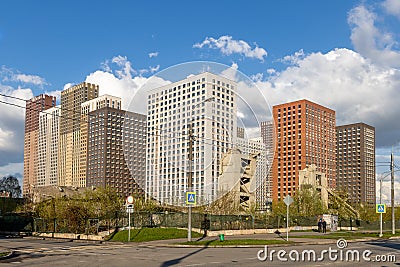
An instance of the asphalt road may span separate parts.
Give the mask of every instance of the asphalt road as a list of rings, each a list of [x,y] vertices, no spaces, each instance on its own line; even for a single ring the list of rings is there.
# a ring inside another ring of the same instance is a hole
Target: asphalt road
[[[268,258],[264,261],[258,260],[257,253],[262,258],[264,254],[265,247],[235,248],[200,248],[162,247],[150,244],[122,244],[109,243],[103,244],[68,242],[53,240],[42,240],[14,238],[10,239],[0,239],[0,248],[8,248],[15,251],[15,257],[0,261],[0,266],[104,266],[155,266],[159,267],[168,266],[292,266],[354,266],[362,264],[362,266],[400,266],[400,240],[376,241],[348,243],[346,248],[341,249],[344,253],[342,262],[338,251],[338,260],[330,260],[328,251],[323,254],[324,261],[302,261],[301,257],[303,250],[310,250],[315,251],[317,259],[321,257],[321,250],[339,250],[336,244],[328,244],[292,246],[268,247],[268,253],[275,249],[272,260]],[[344,261],[348,250],[357,250],[360,254],[360,261]],[[392,255],[396,257],[396,262],[376,262],[376,255],[389,259]],[[368,258],[372,261],[365,261],[362,257],[362,253],[368,249],[372,253]],[[286,251],[281,256],[285,261],[279,260],[277,255],[279,250]],[[292,252],[296,250],[299,254],[299,261],[291,260],[296,257],[296,252]],[[334,258],[334,253],[330,256]],[[308,254],[305,254],[306,260]]]

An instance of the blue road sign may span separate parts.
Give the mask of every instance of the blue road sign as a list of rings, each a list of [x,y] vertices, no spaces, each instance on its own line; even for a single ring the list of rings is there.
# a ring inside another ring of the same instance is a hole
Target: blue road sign
[[[196,192],[186,192],[186,204],[192,205],[196,205]]]
[[[376,213],[386,213],[386,204],[376,204]]]

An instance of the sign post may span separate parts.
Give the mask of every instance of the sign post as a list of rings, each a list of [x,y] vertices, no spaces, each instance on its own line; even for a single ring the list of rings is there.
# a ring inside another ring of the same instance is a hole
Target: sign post
[[[383,226],[382,223],[383,225],[382,219],[383,221],[382,216],[383,215],[381,214],[386,213],[386,204],[376,204],[376,213],[379,213],[380,215],[380,232],[379,237],[382,237],[383,235],[382,230]]]
[[[289,207],[293,202],[294,201],[293,198],[289,195],[287,195],[284,199],[284,203],[286,204],[287,208],[287,217],[286,219],[287,229],[286,233],[287,237],[287,241],[288,241],[289,225]]]
[[[128,196],[126,200],[126,211],[128,214],[128,242],[130,242],[131,224],[131,212],[132,214],[134,210],[133,203],[134,199],[133,196]]]

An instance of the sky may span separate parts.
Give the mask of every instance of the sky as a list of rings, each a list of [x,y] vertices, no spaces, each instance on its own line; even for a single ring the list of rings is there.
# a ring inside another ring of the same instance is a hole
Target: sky
[[[60,97],[60,91],[72,85],[85,81],[100,84],[100,94],[107,93],[120,96],[126,104],[126,95],[132,95],[155,74],[177,64],[195,61],[211,61],[231,66],[252,79],[271,106],[277,104],[305,98],[336,110],[337,125],[359,122],[364,122],[376,127],[377,176],[389,170],[388,161],[393,150],[396,165],[400,166],[400,72],[400,0],[338,0],[323,1],[317,0],[295,1],[184,1],[59,1],[7,0],[0,3],[0,93],[26,99],[43,92]],[[0,176],[12,174],[22,177],[23,169],[23,148],[24,110],[0,102]],[[387,201],[390,189],[386,178],[382,198]],[[0,101],[21,105],[23,102],[0,96]],[[400,189],[400,177],[396,172],[396,187]],[[400,195],[395,201],[400,202]]]

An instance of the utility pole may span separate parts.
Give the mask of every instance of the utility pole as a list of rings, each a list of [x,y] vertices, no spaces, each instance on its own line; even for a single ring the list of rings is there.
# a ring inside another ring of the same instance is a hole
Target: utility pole
[[[392,216],[392,233],[394,236],[395,232],[395,208],[394,191],[394,160],[393,151],[391,154],[391,162],[390,166],[391,176],[391,198]]]
[[[380,213],[380,232],[379,237],[382,237],[383,235],[383,215],[384,214]],[[379,204],[382,204],[382,185],[383,177],[381,177],[380,180],[380,199]]]
[[[194,138],[193,134],[192,121],[190,121],[188,131],[189,136],[188,137],[189,146],[188,153],[188,161],[189,159],[188,165],[189,169],[188,178],[188,192],[192,192],[192,178],[193,174],[192,170],[193,152],[193,146]],[[192,205],[189,205],[188,210],[188,242],[192,241],[191,233],[192,229]]]
[[[195,139],[195,137],[193,133],[193,125],[192,125],[195,118],[193,116],[190,120],[187,126],[188,130],[188,163],[188,167],[189,169],[187,175],[188,180],[187,182],[188,188],[188,192],[192,192],[193,188],[193,178],[193,146]],[[192,241],[191,233],[192,229],[192,204],[189,204],[188,211],[188,242]],[[194,111],[198,106],[204,103],[214,101],[215,99],[213,96],[202,101],[197,104],[191,109],[192,115],[194,115]]]

